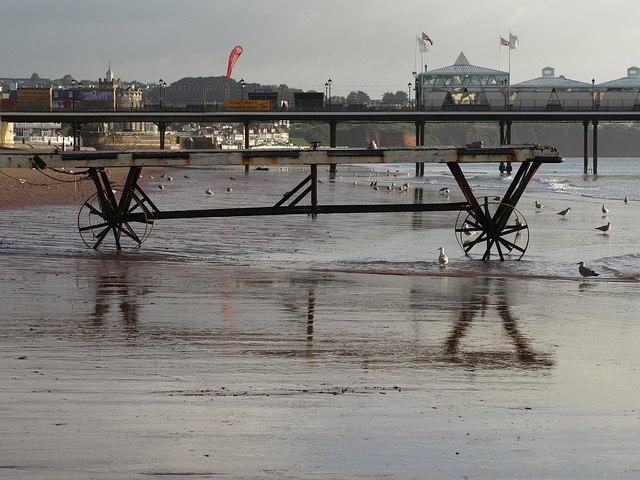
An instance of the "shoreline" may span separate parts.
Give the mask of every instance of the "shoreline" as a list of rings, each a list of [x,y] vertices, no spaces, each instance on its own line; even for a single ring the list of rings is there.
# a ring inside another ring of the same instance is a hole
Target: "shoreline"
[[[22,168],[14,168],[10,169],[0,169],[0,210],[5,209],[53,205],[80,205],[95,193],[95,187],[88,176],[76,173],[66,173],[50,169],[41,170]],[[116,188],[123,183],[128,172],[128,167],[108,168],[113,184]],[[144,167],[145,176],[140,181],[141,185],[152,181],[147,175],[156,176],[157,172],[165,171],[173,167]]]

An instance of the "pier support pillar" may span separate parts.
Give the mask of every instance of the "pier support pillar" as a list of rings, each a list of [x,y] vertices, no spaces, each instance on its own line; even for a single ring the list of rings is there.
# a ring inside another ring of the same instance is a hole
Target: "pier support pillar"
[[[415,138],[416,146],[424,146],[425,142],[425,121],[415,122],[415,133],[416,131]],[[424,162],[417,162],[415,165],[415,174],[418,178],[424,176]]]
[[[330,133],[330,148],[337,148],[337,121],[332,119],[329,123]],[[330,164],[329,169],[331,175],[336,175],[336,164]]]
[[[588,137],[589,121],[584,119],[583,124],[583,173],[588,175]]]
[[[159,122],[156,124],[158,127],[160,143],[160,149],[163,150],[165,149],[165,139],[166,129],[168,128],[169,124],[168,122]]]
[[[250,122],[246,119],[243,123],[244,131],[244,148],[248,150],[250,148],[249,143],[249,136],[250,138],[249,130],[249,126]],[[244,171],[246,175],[249,171],[249,165],[245,165]]]
[[[593,147],[592,151],[593,161],[593,174],[596,175],[598,174],[598,120],[593,120]]]
[[[81,148],[81,130],[85,123],[75,122],[75,121],[71,123],[73,142],[73,150],[78,152]]]
[[[500,145],[511,145],[511,140],[512,120],[500,120],[499,124],[500,128]],[[499,173],[512,173],[512,167],[511,162],[500,162],[499,167]]]

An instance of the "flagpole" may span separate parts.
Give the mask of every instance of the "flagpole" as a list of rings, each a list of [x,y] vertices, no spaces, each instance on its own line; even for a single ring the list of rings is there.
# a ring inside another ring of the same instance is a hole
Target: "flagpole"
[[[507,100],[509,105],[510,103],[510,97],[511,75],[511,52],[512,48],[511,43],[512,39],[511,32],[509,29],[509,44],[508,51],[509,49],[508,58],[508,95]]]
[[[417,68],[417,61],[418,43],[419,39],[418,36],[416,36],[414,52],[414,70],[412,71],[416,72],[418,71]]]
[[[502,39],[500,35],[499,37],[499,41],[498,43],[499,47],[498,54],[499,52],[498,58],[499,56],[499,61],[498,70],[502,69],[501,68],[501,55]]]

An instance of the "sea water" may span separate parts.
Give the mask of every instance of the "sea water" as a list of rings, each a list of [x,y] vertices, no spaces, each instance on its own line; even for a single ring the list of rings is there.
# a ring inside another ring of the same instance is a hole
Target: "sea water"
[[[567,158],[560,164],[543,164],[516,207],[528,224],[529,242],[521,262],[475,262],[466,257],[453,230],[467,212],[450,212],[341,214],[321,215],[314,219],[304,215],[163,220],[148,226],[150,235],[140,248],[124,248],[122,258],[261,265],[278,268],[333,269],[404,274],[491,275],[514,275],[571,278],[576,276],[577,262],[583,261],[600,273],[600,279],[640,281],[640,249],[637,242],[640,232],[637,220],[640,207],[640,158],[600,158],[598,175],[584,174],[582,158]],[[174,173],[172,183],[162,178],[148,179],[143,170],[144,188],[161,210],[201,209],[246,206],[272,206],[309,174],[306,168],[250,170],[247,174],[236,168],[193,169]],[[465,200],[445,164],[427,164],[424,177],[414,177],[414,164],[367,166],[341,166],[333,178],[326,169],[320,169],[319,204],[374,203],[456,202]],[[5,211],[0,243],[3,253],[19,252],[34,255],[112,255],[114,242],[108,236],[98,252],[87,250],[77,232],[80,204],[71,206],[48,206]],[[462,170],[478,199],[503,195],[512,180],[512,174],[500,174],[496,164],[465,164]],[[437,260],[439,246],[444,246],[450,262],[446,270],[440,269]],[[613,226],[605,235],[596,228],[609,222]],[[556,213],[568,207],[572,209],[565,219]],[[451,190],[446,198],[438,192],[444,186]],[[387,188],[407,183],[407,190]],[[534,201],[544,203],[545,209],[535,209]],[[601,211],[603,203],[611,211],[605,216]],[[208,189],[214,190],[214,195],[206,195]]]

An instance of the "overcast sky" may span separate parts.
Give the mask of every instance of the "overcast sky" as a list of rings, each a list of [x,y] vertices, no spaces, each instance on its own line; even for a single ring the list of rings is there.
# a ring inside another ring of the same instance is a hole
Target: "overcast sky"
[[[511,83],[539,77],[544,66],[556,67],[556,75],[587,82],[594,78],[598,83],[626,76],[627,67],[640,64],[640,0],[498,0],[443,2],[424,0],[245,0],[241,1],[197,0],[73,0],[1,0],[0,5],[0,77],[30,77],[35,71],[43,78],[59,78],[68,73],[78,79],[96,79],[104,76],[110,61],[115,77],[149,83],[164,79],[168,84],[181,78],[226,75],[229,54],[236,44],[244,48],[231,76],[237,80],[323,91],[326,80],[332,78],[332,95],[346,95],[352,90],[363,90],[373,98],[380,98],[384,92],[406,91],[414,70],[420,68],[420,54],[416,55],[416,36],[425,31],[435,43],[423,57],[429,69],[452,65],[462,50],[471,64],[508,71],[508,48],[499,46],[499,36],[508,37],[509,30],[519,37],[520,46],[511,52]]]

